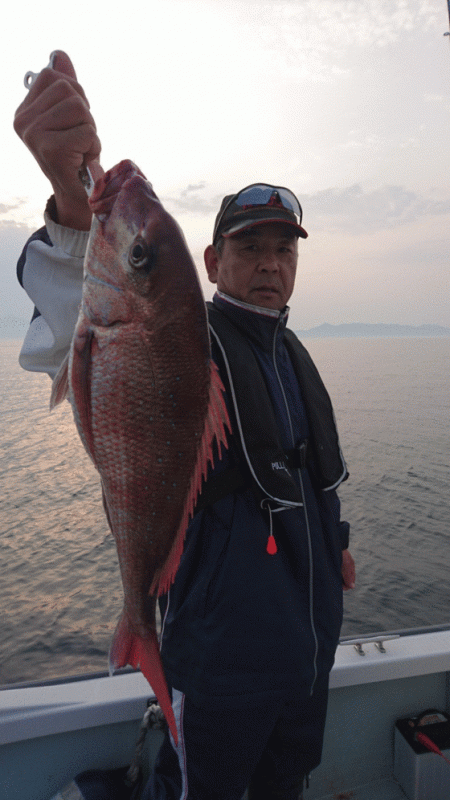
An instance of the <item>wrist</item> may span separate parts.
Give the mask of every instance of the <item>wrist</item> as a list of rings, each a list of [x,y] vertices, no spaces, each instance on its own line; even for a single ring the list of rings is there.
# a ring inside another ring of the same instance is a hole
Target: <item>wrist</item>
[[[92,217],[92,213],[89,206],[87,195],[85,195],[80,198],[74,198],[56,190],[53,196],[50,200],[47,208],[47,212],[53,220],[63,227],[67,227],[75,230],[86,231],[90,229]]]
[[[55,210],[56,210],[55,198],[53,196],[48,200],[44,215],[44,219],[47,232],[53,245],[57,248],[62,250],[65,255],[72,259],[81,259],[81,268],[84,259],[87,247],[90,232],[63,226],[57,222]]]

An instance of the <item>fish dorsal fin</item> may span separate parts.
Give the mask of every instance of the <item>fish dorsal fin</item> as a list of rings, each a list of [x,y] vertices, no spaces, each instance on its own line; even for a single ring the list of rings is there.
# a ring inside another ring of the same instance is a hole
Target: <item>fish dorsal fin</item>
[[[50,410],[52,410],[69,396],[69,381],[68,377],[69,361],[69,354],[68,352],[53,380],[50,401]]]
[[[158,595],[166,593],[173,582],[182,555],[184,540],[189,520],[193,514],[197,499],[201,491],[203,481],[206,477],[209,463],[213,464],[213,445],[216,440],[220,454],[221,445],[227,447],[227,436],[226,429],[232,431],[224,398],[224,388],[216,364],[211,359],[210,366],[210,384],[208,410],[205,420],[204,430],[199,446],[196,464],[193,472],[180,523],[170,554],[162,571],[156,576],[150,589],[150,595],[156,591]]]

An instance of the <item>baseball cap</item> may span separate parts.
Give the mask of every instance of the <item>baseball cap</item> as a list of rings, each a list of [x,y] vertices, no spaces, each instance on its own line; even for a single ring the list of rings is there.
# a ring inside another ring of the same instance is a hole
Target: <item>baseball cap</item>
[[[262,183],[249,185],[234,195],[229,195],[223,198],[220,209],[216,218],[213,235],[213,244],[215,245],[221,236],[227,238],[243,230],[256,225],[271,222],[282,222],[292,226],[300,238],[307,238],[308,234],[301,225],[302,217],[302,211],[299,201],[289,189]]]

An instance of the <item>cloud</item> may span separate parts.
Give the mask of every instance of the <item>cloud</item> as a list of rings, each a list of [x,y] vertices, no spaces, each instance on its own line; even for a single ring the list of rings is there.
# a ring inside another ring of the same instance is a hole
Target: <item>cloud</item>
[[[30,228],[26,223],[18,222],[14,220],[10,219],[4,219],[0,221],[0,235],[14,236],[14,232],[20,239],[22,235],[28,236],[30,232]],[[19,206],[12,205],[7,207],[0,204],[0,209],[3,207],[8,209],[10,211],[15,209]],[[1,213],[8,213],[6,212],[0,212]]]
[[[18,200],[17,202],[8,204],[0,203],[0,215],[8,214],[12,211],[18,209],[25,204],[25,200]],[[3,221],[0,221],[0,224],[3,224]],[[7,219],[5,222],[8,223]]]
[[[205,188],[206,185],[204,181],[200,183],[196,184],[190,184],[180,193],[184,196],[188,196],[187,195],[192,192],[196,192]]]
[[[424,97],[425,102],[434,103],[440,103],[447,102],[448,98],[441,94],[425,94]]]
[[[400,186],[387,186],[371,191],[365,191],[358,183],[342,189],[332,188],[307,196],[302,196],[302,201],[309,226],[318,230],[339,230],[357,235],[389,229],[417,221],[429,215],[436,216],[450,213],[450,197],[439,199],[417,193]]]
[[[313,13],[322,30],[327,31],[331,42],[338,42],[341,48],[350,45],[361,47],[372,45],[383,47],[397,40],[401,33],[433,25],[441,9],[438,3],[425,0],[369,0],[360,0],[356,3],[351,0],[311,0],[307,4]]]
[[[185,213],[208,216],[212,214],[216,215],[223,196],[215,195],[208,198],[208,186],[204,181],[194,184],[190,184],[185,188],[180,190],[177,195],[168,195],[161,197],[161,201],[165,206],[169,212],[175,215]]]
[[[258,42],[247,55],[246,70],[263,70],[269,78],[275,74],[283,74],[297,80],[301,77],[317,82],[333,82],[338,77],[344,77],[349,74],[348,58],[350,49],[367,50],[387,47],[407,35],[422,35],[425,29],[441,27],[443,15],[442,3],[431,0],[328,0],[288,0],[280,2],[260,2],[257,14],[251,10],[258,4],[246,1],[241,6],[243,27],[249,42],[254,41]]]
[[[429,216],[438,216],[450,213],[450,196],[436,198],[432,192],[428,195],[419,193],[402,186],[386,186],[367,191],[359,183],[341,188],[333,187],[308,195],[302,194],[300,198],[304,213],[304,221],[307,229],[318,231],[325,230],[346,233],[357,236],[395,228],[416,222]],[[180,190],[177,195],[169,195],[161,198],[163,205],[176,217],[184,215],[215,218],[223,196],[215,194],[211,196],[209,186],[204,182],[198,182]],[[179,223],[184,224],[182,218]]]
[[[375,134],[369,134],[365,135],[361,130],[351,130],[349,134],[351,138],[347,141],[336,146],[336,150],[360,150],[364,149],[369,150],[372,152],[380,152],[386,147],[387,141],[386,137],[381,137]]]

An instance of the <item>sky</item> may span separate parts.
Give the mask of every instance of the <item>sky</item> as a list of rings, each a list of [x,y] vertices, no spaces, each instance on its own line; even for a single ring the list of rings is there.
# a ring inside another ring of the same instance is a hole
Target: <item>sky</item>
[[[449,280],[450,186],[449,156],[450,126],[450,38],[447,0],[146,0],[117,5],[101,1],[69,3],[21,0],[2,13],[0,157],[0,336],[11,316],[22,321],[16,329],[19,337],[32,313],[31,303],[15,279],[15,264],[28,235],[43,224],[43,208],[52,188],[12,128],[14,113],[26,93],[22,78],[28,69],[39,73],[55,48],[69,53],[88,97],[103,146],[102,163],[106,170],[125,157],[136,162],[185,233],[207,300],[215,289],[206,278],[202,259],[222,197],[256,181],[289,186],[300,199],[308,240],[300,240],[297,282],[291,302],[290,326],[295,329],[352,322],[450,325]]]

